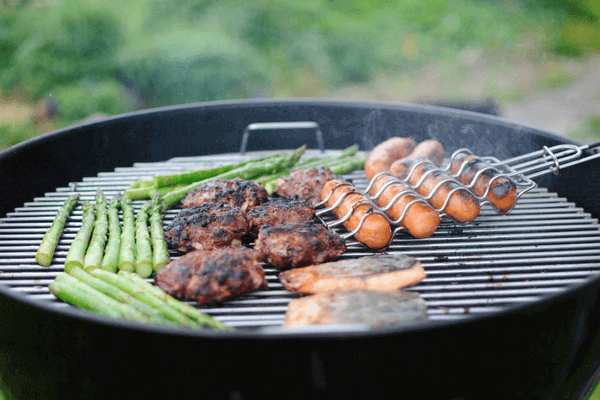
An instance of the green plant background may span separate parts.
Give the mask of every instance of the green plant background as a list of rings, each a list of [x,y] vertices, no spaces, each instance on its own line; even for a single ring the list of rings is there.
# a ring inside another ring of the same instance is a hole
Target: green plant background
[[[0,97],[45,107],[52,106],[52,125],[40,126],[42,111],[9,121],[0,120],[0,150],[48,130],[69,125],[95,115],[112,115],[144,108],[204,101],[259,97],[325,97],[348,85],[369,83],[383,75],[402,76],[436,62],[457,65],[457,58],[467,49],[477,49],[499,65],[514,58],[560,59],[583,57],[600,49],[600,8],[596,0],[506,0],[499,2],[488,0],[408,0],[399,1],[370,0],[309,0],[298,2],[279,0],[260,0],[252,2],[178,0],[174,1],[144,0],[107,3],[99,0],[78,1],[74,0],[34,1],[5,0],[0,7]],[[570,81],[568,70],[557,68],[544,80],[543,85],[559,85]],[[490,96],[518,95],[518,88],[491,91]]]

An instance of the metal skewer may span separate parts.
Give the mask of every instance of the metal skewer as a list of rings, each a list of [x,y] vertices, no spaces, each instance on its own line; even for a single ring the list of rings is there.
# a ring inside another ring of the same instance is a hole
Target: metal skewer
[[[545,146],[540,150],[501,161],[493,157],[477,157],[468,149],[464,148],[455,151],[450,158],[450,161],[444,169],[435,166],[424,173],[418,181],[413,186],[409,182],[411,176],[421,164],[433,164],[428,160],[417,160],[411,167],[406,178],[402,179],[395,177],[388,172],[379,173],[372,178],[364,192],[360,192],[353,187],[351,192],[361,194],[367,198],[374,211],[384,216],[391,225],[397,226],[388,247],[396,233],[405,229],[401,224],[410,207],[420,202],[428,202],[443,185],[450,182],[460,185],[456,189],[450,190],[443,205],[434,209],[443,217],[450,217],[445,211],[451,197],[455,192],[463,190],[468,192],[480,201],[481,206],[490,203],[486,199],[495,181],[503,178],[507,179],[518,188],[515,204],[522,195],[538,185],[531,179],[551,173],[557,174],[562,169],[595,159],[600,157],[600,151],[589,154],[583,152],[600,147],[600,141],[589,144],[580,146],[566,144],[562,144],[549,147]],[[469,161],[463,161],[458,171],[453,174],[449,173],[451,165],[462,154],[467,154],[486,164],[479,169],[468,184],[461,184],[457,179],[464,171]],[[441,173],[447,175],[438,182],[426,197],[415,192],[430,174]],[[417,199],[408,203],[400,217],[394,220],[386,214],[403,195],[413,196]],[[377,205],[377,200],[384,193],[385,189],[396,182],[409,188],[398,193],[385,205]],[[490,171],[494,173],[482,195],[478,196],[472,190],[479,178],[485,173]],[[368,195],[375,180],[384,175],[388,175],[388,180],[374,195]],[[335,204],[317,211],[318,217],[335,209],[350,192],[340,195]],[[327,223],[321,219],[327,227],[333,227],[341,224],[351,217],[352,209],[343,218]],[[344,235],[344,239],[354,236],[360,229],[364,221],[364,217],[356,229]],[[333,193],[333,189],[327,199],[317,204],[317,208],[323,207],[329,200]]]

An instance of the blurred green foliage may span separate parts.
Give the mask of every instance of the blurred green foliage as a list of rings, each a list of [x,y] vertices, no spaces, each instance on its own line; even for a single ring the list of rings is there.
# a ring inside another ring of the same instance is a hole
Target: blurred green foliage
[[[37,132],[32,121],[12,121],[8,123],[0,125],[0,146],[4,149],[17,144],[34,136]]]
[[[42,1],[14,1],[0,5],[0,95],[17,97],[33,103],[51,94],[57,106],[61,125],[67,125],[95,113],[114,114],[141,108],[204,101],[264,96],[275,97],[325,96],[333,90],[348,84],[368,82],[380,74],[402,73],[439,60],[454,60],[464,49],[477,48],[488,54],[499,54],[506,59],[532,32],[543,38],[536,43],[543,50],[569,56],[579,56],[600,50],[600,3],[596,0],[426,0],[305,0],[299,3],[280,0],[258,0],[251,2],[227,0],[144,0],[117,2],[64,0]]]
[[[73,84],[69,84],[58,86],[53,96],[56,100],[56,106],[61,113],[61,117],[68,121],[75,121],[83,119],[97,113],[113,115],[129,111],[131,102],[129,92],[119,81],[107,79],[99,82],[94,82],[86,80],[77,81]]]
[[[4,29],[10,32],[6,40],[9,51],[6,55],[8,66],[1,72],[0,81],[5,90],[17,84],[27,97],[36,99],[62,85],[70,85],[79,80],[91,77],[98,80],[114,76],[116,65],[113,60],[115,52],[122,41],[119,22],[108,8],[73,0],[62,0],[45,6],[32,5],[19,10],[4,24]]]
[[[600,1],[596,0],[528,0],[524,3],[530,8],[544,9],[553,11],[558,21],[557,28],[550,44],[551,50],[558,54],[573,57],[577,57],[600,50]]]

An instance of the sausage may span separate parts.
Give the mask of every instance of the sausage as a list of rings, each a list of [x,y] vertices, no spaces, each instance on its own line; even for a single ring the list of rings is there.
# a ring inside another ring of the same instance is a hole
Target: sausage
[[[375,146],[368,155],[364,165],[365,172],[368,178],[371,179],[377,174],[381,172],[388,171],[393,162],[407,156],[412,152],[416,145],[414,140],[410,138],[393,137]]]
[[[462,165],[467,162],[460,174],[456,179],[464,185],[469,186],[473,192],[480,197],[484,195],[492,181],[490,190],[486,196],[485,199],[495,206],[499,213],[506,214],[515,206],[518,197],[516,185],[511,182],[508,178],[502,177],[492,180],[497,173],[494,169],[489,169],[483,172],[472,187],[470,186],[476,174],[481,170],[490,166],[473,155],[461,153],[456,156],[452,161],[450,167],[450,172],[454,174],[458,173]]]
[[[393,174],[393,175],[402,179],[407,175],[414,160],[421,159],[426,159],[432,161],[438,168],[442,164],[445,154],[445,150],[442,144],[438,141],[430,139],[420,142],[409,155],[392,163],[388,171]]]
[[[406,209],[406,213],[403,219],[397,224],[407,229],[410,234],[417,238],[425,238],[431,236],[435,231],[439,225],[440,219],[439,213],[428,204],[423,202],[416,202],[410,205],[407,210],[407,205],[413,200],[421,198],[411,189],[389,175],[382,175],[374,179],[368,192],[372,196],[376,195],[391,179],[394,182],[386,186],[382,193],[374,200],[380,207],[386,208],[398,193],[407,190],[411,191],[399,196],[386,213],[391,218],[396,221],[400,218]]]
[[[436,210],[446,213],[457,221],[463,223],[469,222],[473,220],[479,215],[480,209],[480,205],[479,200],[468,191],[459,183],[450,181],[444,183],[436,190],[428,201]],[[408,177],[409,184],[414,187],[416,192],[423,196],[428,197],[436,186],[442,180],[450,177],[445,171],[439,170],[434,164],[427,162],[416,164],[414,171]],[[444,209],[441,208],[452,190],[463,188],[455,191],[451,196],[448,203]],[[428,174],[422,183],[417,186],[422,176],[433,169],[436,171]]]
[[[324,186],[321,197],[323,202],[332,194],[325,204],[325,207],[332,207],[344,193],[348,193],[337,207],[332,212],[339,218],[343,218],[352,210],[351,217],[343,223],[343,224],[348,231],[353,231],[358,227],[363,216],[367,215],[363,224],[359,230],[354,236],[357,240],[374,250],[381,250],[388,246],[392,237],[392,229],[387,219],[382,215],[374,212],[375,210],[373,206],[367,203],[358,203],[361,201],[368,201],[368,197],[365,195],[356,191],[352,185],[339,180],[330,180]]]

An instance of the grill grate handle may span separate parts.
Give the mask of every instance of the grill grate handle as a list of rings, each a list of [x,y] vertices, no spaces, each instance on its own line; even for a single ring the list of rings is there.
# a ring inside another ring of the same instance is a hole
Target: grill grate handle
[[[272,130],[295,129],[315,129],[316,138],[319,149],[321,153],[325,153],[324,142],[322,132],[318,123],[311,121],[298,121],[294,122],[276,122],[254,123],[248,125],[245,129],[242,137],[242,141],[240,147],[240,155],[245,155],[250,132],[260,130]]]

